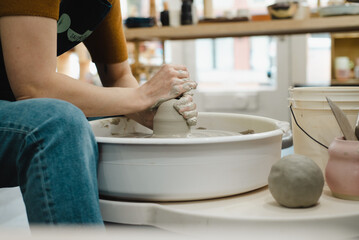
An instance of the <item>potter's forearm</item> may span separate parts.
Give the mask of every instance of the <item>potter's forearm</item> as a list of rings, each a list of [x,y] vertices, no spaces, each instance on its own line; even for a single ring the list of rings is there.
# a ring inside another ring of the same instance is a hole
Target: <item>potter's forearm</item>
[[[122,63],[108,64],[96,64],[101,80],[105,86],[111,87],[134,88],[138,88],[139,86],[138,82],[132,74],[129,66],[127,61]],[[126,114],[126,116],[147,127],[152,128],[154,112],[147,110],[143,111],[139,111],[134,113]],[[142,97],[148,98],[145,94]]]
[[[153,128],[153,119],[155,112],[149,109],[145,109],[144,111],[136,112],[137,113],[126,114],[127,117],[134,120],[142,125],[147,127],[151,129]],[[138,88],[139,86],[138,82],[137,81],[132,74],[128,74],[122,78],[117,80],[115,86],[119,86],[127,88]]]
[[[111,88],[94,86],[77,80],[62,74],[55,73],[51,76],[48,76],[46,81],[40,81],[41,84],[28,85],[28,87],[18,92],[17,97],[18,100],[33,98],[55,98],[67,101],[72,103],[78,107],[84,112],[86,116],[97,116],[120,115],[125,115],[141,111],[148,108],[149,104],[145,98],[143,98],[139,88],[123,88],[115,87]]]
[[[154,112],[148,109],[145,109],[147,110],[136,112],[137,113],[126,114],[127,117],[134,120],[142,125],[147,127],[151,129],[153,128],[153,122]],[[118,79],[117,80],[114,84],[115,87],[134,88],[138,88],[139,86],[138,82],[137,81],[132,74],[128,74]]]
[[[108,87],[123,87],[125,88],[130,87],[135,88],[133,87],[138,87],[139,85],[137,81],[132,74],[131,71],[130,67],[127,61],[124,61],[124,62],[109,64],[96,63],[96,66],[103,86]]]
[[[131,88],[135,88],[139,87],[139,84],[132,74],[127,74],[118,78],[114,81],[113,81],[109,84],[107,84],[107,87],[114,87]]]

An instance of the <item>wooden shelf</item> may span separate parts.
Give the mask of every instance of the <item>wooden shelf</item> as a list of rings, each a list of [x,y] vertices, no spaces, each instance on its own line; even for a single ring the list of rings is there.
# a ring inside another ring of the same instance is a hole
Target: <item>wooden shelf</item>
[[[250,36],[267,35],[277,35],[298,34],[309,33],[332,32],[359,31],[359,16],[336,16],[338,17],[314,18],[303,20],[275,20],[267,21],[245,22],[213,23],[200,24],[196,25],[191,25],[176,27],[162,27],[140,28],[125,29],[125,35],[128,41],[157,40],[179,40],[203,38],[236,37]]]
[[[335,79],[332,79],[331,84],[333,86],[358,86],[359,84],[359,79],[349,79],[345,81],[339,81]]]

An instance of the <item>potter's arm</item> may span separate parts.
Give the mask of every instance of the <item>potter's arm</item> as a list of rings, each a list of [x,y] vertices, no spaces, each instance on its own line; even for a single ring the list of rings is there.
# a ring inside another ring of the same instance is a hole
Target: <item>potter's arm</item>
[[[140,86],[137,81],[131,72],[130,67],[127,61],[121,63],[107,64],[103,64],[95,63],[103,86],[108,87],[136,88]],[[126,115],[130,118],[143,125],[152,129],[152,124],[155,111],[149,112],[151,111],[143,111],[143,112]]]
[[[102,83],[104,87],[113,87],[134,88],[139,87],[139,85],[136,79],[132,75],[128,61],[123,61],[125,62],[109,64],[96,63],[96,66]]]

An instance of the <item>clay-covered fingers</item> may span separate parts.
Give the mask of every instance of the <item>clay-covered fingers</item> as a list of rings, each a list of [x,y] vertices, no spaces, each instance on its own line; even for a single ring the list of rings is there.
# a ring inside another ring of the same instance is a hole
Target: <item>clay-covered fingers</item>
[[[195,81],[189,80],[187,82],[186,80],[183,84],[183,88],[185,92],[188,92],[192,90],[197,88],[197,83]]]
[[[182,95],[188,95],[193,96],[194,95],[194,91],[192,90],[190,90],[186,92]],[[197,86],[196,85],[196,87],[197,87]]]
[[[181,78],[179,79],[185,78],[189,78],[189,73],[186,67],[182,65],[168,65],[174,68],[173,69],[177,72],[177,78]]]
[[[197,88],[197,83],[194,81],[190,80],[186,78],[187,79],[178,80],[174,82],[174,88],[178,94],[178,95],[183,94]]]
[[[189,126],[193,126],[197,124],[197,119],[198,113],[196,109],[196,105],[193,101],[193,99],[191,95],[189,94],[184,94],[174,105],[174,107],[184,118]]]
[[[167,64],[169,65],[164,65],[164,68],[168,71],[170,76],[169,81],[172,81],[172,89],[171,94],[176,94],[175,98],[176,97],[186,92],[196,88],[197,87],[197,83],[189,79],[189,73],[186,67],[182,65]]]
[[[169,66],[173,68],[177,71],[183,70],[181,71],[187,71],[187,67],[183,65],[179,64],[166,64]]]
[[[182,79],[189,78],[189,72],[185,70],[178,70],[177,73],[178,73],[177,77]]]
[[[191,90],[196,89],[197,85],[197,83],[193,81],[189,80],[185,80],[187,81],[176,79],[178,80],[173,81],[173,85],[171,93],[175,95],[175,97],[177,97],[184,94],[188,92],[191,92]]]

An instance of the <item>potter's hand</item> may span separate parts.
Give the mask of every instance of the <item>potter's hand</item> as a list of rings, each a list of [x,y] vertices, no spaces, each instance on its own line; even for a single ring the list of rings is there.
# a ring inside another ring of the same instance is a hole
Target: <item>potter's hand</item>
[[[196,105],[193,101],[192,94],[191,92],[185,92],[182,97],[174,104],[174,108],[186,119],[187,123],[189,126],[193,126],[197,124],[197,119],[198,113],[196,109]]]
[[[154,109],[158,107],[162,102],[175,98],[197,87],[197,83],[189,79],[189,74],[186,67],[181,65],[174,65],[164,64],[160,69],[151,79],[140,87],[145,90],[145,96],[148,97],[151,104],[150,107]]]
[[[146,110],[139,112],[131,114],[125,115],[129,118],[134,120],[138,123],[150,129],[153,129],[153,119],[156,113],[156,110],[150,109],[146,109]]]

